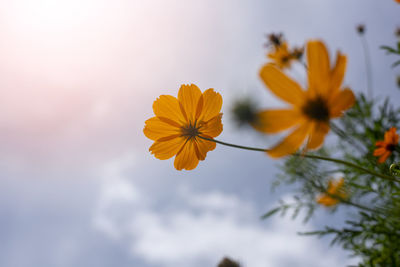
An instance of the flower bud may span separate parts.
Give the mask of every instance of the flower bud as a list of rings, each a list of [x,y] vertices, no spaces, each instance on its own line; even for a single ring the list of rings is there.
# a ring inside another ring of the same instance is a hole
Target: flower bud
[[[390,173],[395,176],[400,176],[400,162],[392,164],[391,163],[390,169]]]
[[[365,32],[365,25],[361,24],[359,24],[356,29],[357,29],[358,34],[363,35]]]
[[[254,104],[253,100],[249,99],[242,99],[242,100],[235,101],[237,102],[233,105],[232,111],[234,120],[237,122],[238,126],[242,126],[250,124],[251,125],[257,122],[257,111],[256,104]]]

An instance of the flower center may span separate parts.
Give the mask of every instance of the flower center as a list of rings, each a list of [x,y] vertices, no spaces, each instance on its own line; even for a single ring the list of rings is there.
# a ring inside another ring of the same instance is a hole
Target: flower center
[[[308,117],[315,120],[323,122],[328,122],[329,120],[329,110],[326,102],[322,97],[318,96],[314,99],[311,99],[306,102],[302,109],[303,113]]]
[[[181,128],[182,136],[184,136],[188,138],[189,139],[193,138],[199,135],[200,134],[199,127],[196,127],[196,122],[193,126],[191,123],[188,125],[184,126]]]
[[[393,152],[395,149],[395,145],[393,144],[387,144],[386,146],[386,150],[391,151]]]
[[[285,55],[284,57],[283,55],[281,59],[282,63],[288,63],[290,59],[290,56],[289,55]]]

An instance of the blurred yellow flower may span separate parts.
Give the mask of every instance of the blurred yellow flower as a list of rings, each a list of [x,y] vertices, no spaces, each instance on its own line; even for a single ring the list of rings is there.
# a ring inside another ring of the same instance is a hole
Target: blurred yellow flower
[[[265,110],[258,113],[259,122],[255,128],[260,131],[266,133],[277,133],[293,127],[297,127],[285,139],[267,152],[272,157],[277,158],[292,154],[298,150],[307,137],[306,149],[317,149],[322,145],[326,134],[330,131],[329,123],[331,119],[342,116],[343,112],[351,107],[355,101],[355,97],[353,93],[350,89],[341,89],[341,85],[344,77],[346,66],[346,56],[338,52],[335,65],[331,69],[328,52],[323,42],[316,40],[307,42],[308,82],[308,90],[304,91],[298,83],[294,81],[272,64],[267,64],[260,70],[260,76],[266,85],[275,95],[289,104],[288,108],[283,109]]]
[[[345,179],[341,178],[338,180],[330,180],[328,184],[328,187],[326,193],[324,193],[317,197],[317,203],[325,206],[329,207],[337,205],[340,201],[340,199],[346,199],[348,196],[344,189],[344,180]]]
[[[182,85],[178,93],[178,98],[168,95],[162,95],[153,103],[153,109],[155,116],[147,120],[143,131],[146,137],[155,141],[149,150],[157,158],[163,160],[168,159],[176,155],[174,165],[177,170],[193,170],[198,164],[199,160],[204,160],[208,151],[215,149],[216,143],[202,139],[198,137],[200,135],[207,138],[212,138],[216,137],[221,133],[223,128],[221,120],[222,116],[220,112],[222,105],[222,97],[212,89],[208,89],[203,94],[195,84],[189,85]]]
[[[383,141],[377,141],[375,145],[378,147],[374,150],[373,155],[375,156],[379,156],[378,162],[381,163],[385,162],[386,160],[392,153],[395,149],[396,146],[399,142],[399,136],[396,132],[396,129],[397,128],[393,127],[389,129],[389,130],[385,132],[384,139]]]
[[[273,51],[274,52],[269,53],[268,56],[273,62],[275,64],[281,69],[288,68],[291,66],[291,61],[295,59],[291,54],[288,49],[288,46],[286,42],[285,42],[278,46],[274,46]]]
[[[281,69],[290,68],[293,61],[298,60],[302,57],[303,53],[303,49],[301,48],[296,48],[291,51],[288,49],[288,45],[287,42],[283,42],[278,45],[274,45],[272,49],[274,50],[267,55],[273,62],[277,67]]]

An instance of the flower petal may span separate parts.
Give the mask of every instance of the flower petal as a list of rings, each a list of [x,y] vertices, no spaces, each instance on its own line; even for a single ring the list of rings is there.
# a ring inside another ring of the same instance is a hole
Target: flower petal
[[[304,140],[309,132],[311,124],[309,122],[305,122],[290,134],[280,143],[268,151],[267,150],[268,155],[274,158],[277,158],[285,156],[292,154],[297,151],[304,141]]]
[[[181,133],[179,128],[172,125],[164,121],[157,117],[154,117],[147,120],[146,119],[145,126],[143,130],[143,131],[146,137],[152,140],[158,140],[158,139],[170,136],[176,135]]]
[[[207,152],[215,149],[216,147],[216,143],[211,141],[205,140],[200,138],[196,138],[196,149],[197,147],[196,153],[199,160],[204,160],[206,157]]]
[[[167,141],[161,141],[163,142],[158,141],[154,142],[154,143],[149,149],[154,156],[159,159],[161,160],[165,160],[170,158],[176,155],[184,144],[186,139],[182,137],[176,137],[172,139]]]
[[[330,100],[328,104],[330,108],[330,117],[333,118],[341,117],[342,116],[344,111],[350,108],[354,105],[355,101],[355,97],[353,93],[350,89],[344,89],[333,96]]]
[[[207,121],[211,119],[219,114],[222,106],[222,98],[220,94],[216,92],[212,89],[208,89],[203,93],[203,97],[204,101],[202,112],[199,118],[199,120],[203,121]]]
[[[325,206],[328,207],[334,206],[339,203],[339,200],[329,196],[325,194],[323,194],[317,198],[317,203]]]
[[[307,145],[307,148],[310,149],[316,149],[320,147],[323,144],[326,134],[329,132],[330,128],[328,123],[321,122],[323,123],[313,123],[313,125]]]
[[[178,99],[170,95],[161,95],[153,104],[153,110],[155,115],[159,117],[164,117],[174,121],[180,124],[181,124],[185,123],[185,119],[182,113],[180,108]]]
[[[337,54],[336,62],[334,67],[331,71],[331,75],[330,94],[331,95],[335,94],[340,88],[341,85],[343,81],[346,69],[347,61],[347,57],[339,52]]]
[[[373,153],[373,156],[380,156],[382,155],[387,151],[385,147],[379,147],[381,148],[376,148]]]
[[[291,62],[293,59],[288,49],[288,46],[286,42],[284,42],[279,46],[275,47],[274,51],[270,53],[266,56],[275,62],[271,63],[274,64],[279,68],[282,69],[286,68],[290,68]]]
[[[261,132],[268,133],[276,133],[287,129],[301,123],[304,118],[301,113],[298,109],[278,109],[274,110],[265,110],[257,114],[257,121],[251,125],[256,129]]]
[[[178,93],[178,99],[181,106],[181,109],[184,116],[187,120],[185,121],[194,123],[194,122],[196,118],[196,113],[200,113],[198,111],[198,104],[202,94],[200,90],[196,85],[192,84],[190,85],[182,85]]]
[[[313,96],[317,95],[324,96],[324,97],[328,96],[329,86],[330,72],[329,57],[328,52],[324,43],[318,40],[316,40],[307,42],[307,51],[308,73],[308,81],[310,94]]]
[[[299,84],[290,78],[280,70],[271,64],[267,64],[260,70],[260,76],[265,84],[276,96],[289,103],[296,106],[300,106],[303,104],[305,97],[305,92],[301,88]]]
[[[385,151],[385,153],[378,159],[378,163],[384,163],[389,156],[391,155],[391,151]]]
[[[221,123],[222,114],[223,113],[221,113],[210,120],[203,125],[200,129],[201,135],[207,136],[212,138],[216,137],[222,132],[223,128],[222,121]]]
[[[176,156],[174,161],[174,165],[177,170],[183,170],[181,169],[191,170],[195,168],[198,164],[199,160],[196,154],[196,153],[193,140],[188,140],[181,149]]]
[[[396,145],[398,143],[399,137],[396,132],[396,128],[395,127],[391,127],[388,131],[385,132],[384,138],[384,142],[388,144]]]

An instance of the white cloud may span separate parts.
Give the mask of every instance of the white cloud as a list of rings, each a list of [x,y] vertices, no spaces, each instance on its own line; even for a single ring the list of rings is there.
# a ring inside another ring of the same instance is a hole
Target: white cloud
[[[316,266],[320,267],[341,266],[350,262],[344,257],[344,252],[337,249],[329,249],[324,242],[312,237],[299,237],[296,232],[311,230],[311,226],[304,225],[298,221],[293,221],[289,218],[274,217],[269,221],[260,221],[259,216],[254,203],[243,201],[234,195],[216,191],[210,192],[196,192],[191,188],[179,188],[174,198],[178,202],[183,204],[179,207],[170,207],[165,202],[162,209],[156,208],[157,195],[146,192],[122,175],[125,169],[124,164],[111,164],[122,168],[114,168],[112,172],[108,171],[104,181],[102,193],[99,199],[99,206],[95,218],[95,226],[100,231],[111,238],[119,240],[128,246],[133,256],[138,257],[151,264],[164,267],[181,266],[213,266],[223,257],[227,255],[240,260],[244,266],[260,267],[271,266],[302,266]],[[135,198],[126,197],[128,192],[134,192]],[[151,195],[151,201],[142,196]]]

